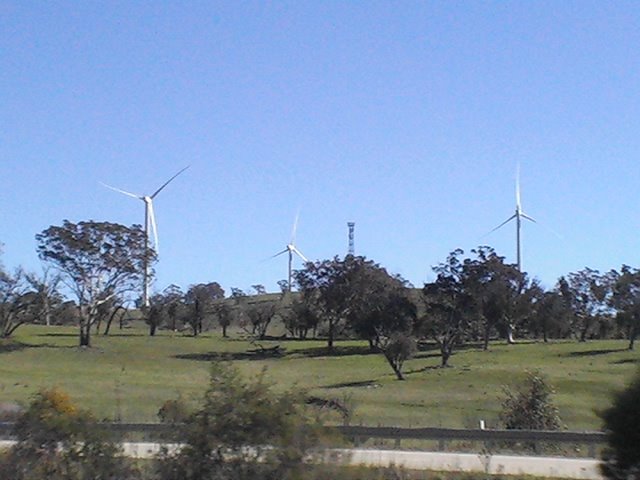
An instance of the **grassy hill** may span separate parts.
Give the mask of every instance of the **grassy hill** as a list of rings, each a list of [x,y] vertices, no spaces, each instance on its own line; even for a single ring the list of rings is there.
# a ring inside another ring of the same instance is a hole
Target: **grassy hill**
[[[596,429],[601,426],[595,410],[606,406],[613,391],[624,386],[640,363],[640,354],[626,350],[627,341],[555,342],[550,344],[527,342],[515,345],[494,344],[488,353],[472,346],[457,352],[451,360],[453,368],[439,369],[439,358],[436,350],[421,351],[406,364],[407,381],[397,381],[381,355],[369,353],[364,342],[354,341],[337,342],[337,355],[327,356],[324,342],[284,340],[259,342],[264,347],[279,345],[286,350],[281,358],[261,358],[247,352],[257,347],[237,335],[225,340],[216,332],[195,338],[165,331],[151,338],[144,327],[113,331],[109,337],[94,335],[91,349],[77,348],[77,330],[66,327],[25,326],[18,330],[14,339],[0,343],[0,402],[24,402],[39,388],[56,385],[69,392],[76,401],[91,409],[101,418],[126,421],[153,422],[161,402],[179,395],[188,401],[196,401],[207,385],[210,359],[222,354],[233,360],[245,374],[256,375],[266,366],[267,376],[280,389],[304,389],[309,395],[349,400],[355,407],[354,423],[411,426],[474,427],[483,418],[489,427],[496,426],[503,386],[521,379],[526,369],[538,369],[546,375],[557,392],[554,398],[564,422],[569,429]]]

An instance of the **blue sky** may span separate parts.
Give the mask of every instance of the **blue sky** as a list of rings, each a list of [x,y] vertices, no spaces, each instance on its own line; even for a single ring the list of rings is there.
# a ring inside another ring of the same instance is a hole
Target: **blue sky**
[[[50,2],[0,0],[0,240],[4,245],[3,264],[39,270],[34,234],[64,220],[107,220],[126,224],[143,223],[143,204],[100,186],[100,181],[137,193],[150,193],[183,166],[192,166],[155,199],[160,242],[156,289],[216,280],[226,289],[262,283],[271,291],[286,274],[286,258],[267,259],[286,246],[296,212],[300,208],[297,246],[311,260],[347,253],[347,221],[356,221],[355,250],[419,285],[433,277],[430,267],[444,259],[450,250],[488,244],[515,263],[515,226],[511,224],[488,236],[484,235],[513,213],[515,170],[520,162],[523,209],[540,223],[523,225],[523,268],[550,288],[559,276],[586,266],[602,270],[639,264],[640,188],[640,5],[636,2],[544,1],[405,1],[177,2],[126,1]]]

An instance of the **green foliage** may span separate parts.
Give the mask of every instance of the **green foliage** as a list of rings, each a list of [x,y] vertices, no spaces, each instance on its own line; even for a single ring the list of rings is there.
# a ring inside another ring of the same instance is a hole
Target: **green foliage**
[[[387,337],[383,337],[381,340],[380,347],[387,361],[392,368],[398,380],[404,380],[404,376],[402,370],[405,362],[412,357],[416,349],[416,343],[414,338],[402,332],[394,333]]]
[[[519,385],[515,391],[508,388],[504,388],[505,397],[502,403],[501,420],[506,429],[539,430],[559,430],[562,425],[559,415],[558,410],[552,402],[550,397],[554,393],[544,377],[538,372],[527,372],[525,380]]]
[[[307,426],[303,415],[301,398],[290,392],[280,395],[273,393],[270,385],[264,380],[264,372],[252,381],[243,380],[236,369],[225,363],[217,362],[212,365],[209,387],[204,396],[202,406],[186,420],[182,435],[184,446],[174,453],[164,450],[157,462],[157,470],[161,480],[202,480],[223,478],[244,479],[289,479],[300,478],[304,469],[304,459],[311,447],[317,446],[320,440],[319,429]]]
[[[157,415],[161,423],[176,424],[180,424],[186,422],[190,415],[190,410],[184,399],[180,396],[176,397],[178,398],[166,400],[159,409]]]
[[[638,372],[628,387],[615,395],[611,406],[599,414],[604,422],[604,428],[607,432],[607,440],[608,446],[603,453],[603,462],[601,468],[604,475],[611,480],[635,479],[640,477],[640,372]]]
[[[156,256],[152,249],[147,247],[145,233],[139,225],[129,227],[114,223],[89,221],[74,224],[66,219],[61,227],[51,226],[36,236],[38,244],[37,250],[40,258],[59,270],[67,285],[76,297],[80,308],[80,346],[90,346],[91,327],[99,320],[99,307],[115,297],[123,297],[138,286],[144,275],[145,265],[154,261]]]
[[[41,390],[33,399],[27,410],[18,418],[15,427],[17,443],[2,460],[0,467],[0,478],[10,478],[16,480],[71,480],[124,478],[131,479],[136,478],[136,472],[122,455],[117,445],[109,441],[88,412],[77,408],[71,401],[68,395],[59,389]]]

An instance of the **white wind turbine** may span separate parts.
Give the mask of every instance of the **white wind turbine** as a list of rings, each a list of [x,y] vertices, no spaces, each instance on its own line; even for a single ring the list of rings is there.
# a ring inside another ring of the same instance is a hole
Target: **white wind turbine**
[[[288,290],[291,291],[292,281],[292,273],[293,255],[295,254],[306,263],[308,260],[297,248],[295,245],[295,240],[297,228],[299,213],[298,211],[295,218],[292,230],[290,242],[286,245],[285,249],[275,254],[270,258],[274,258],[286,253],[288,253]]]
[[[537,224],[536,220],[531,217],[522,211],[520,195],[520,167],[518,163],[516,175],[516,206],[515,213],[506,220],[489,232],[489,234],[497,230],[515,218],[516,222],[516,239],[517,261],[517,267],[520,272],[521,270],[521,219],[523,218]]]
[[[170,178],[163,184],[151,195],[140,195],[128,192],[101,182],[102,185],[110,189],[123,194],[143,201],[145,205],[145,221],[144,225],[145,239],[145,248],[149,249],[149,231],[152,230],[154,238],[153,245],[154,250],[158,255],[159,251],[159,245],[157,227],[153,206],[153,200],[163,189],[179,175],[190,167],[186,166]],[[145,256],[143,292],[143,306],[149,306],[149,259]]]

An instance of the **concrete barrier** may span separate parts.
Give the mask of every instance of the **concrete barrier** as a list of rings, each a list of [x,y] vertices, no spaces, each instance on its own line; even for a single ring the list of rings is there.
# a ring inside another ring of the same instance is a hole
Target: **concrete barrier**
[[[378,467],[399,466],[413,470],[425,470],[455,472],[475,472],[496,475],[529,475],[542,477],[591,480],[604,480],[598,469],[599,461],[594,459],[582,459],[558,457],[541,457],[434,452],[366,449],[329,449],[325,456],[325,462],[343,465],[362,465]],[[148,442],[126,442],[122,444],[125,455],[135,458],[151,458],[157,454],[163,446],[174,452],[181,444],[164,444]],[[10,448],[16,441],[0,441],[0,449]]]

